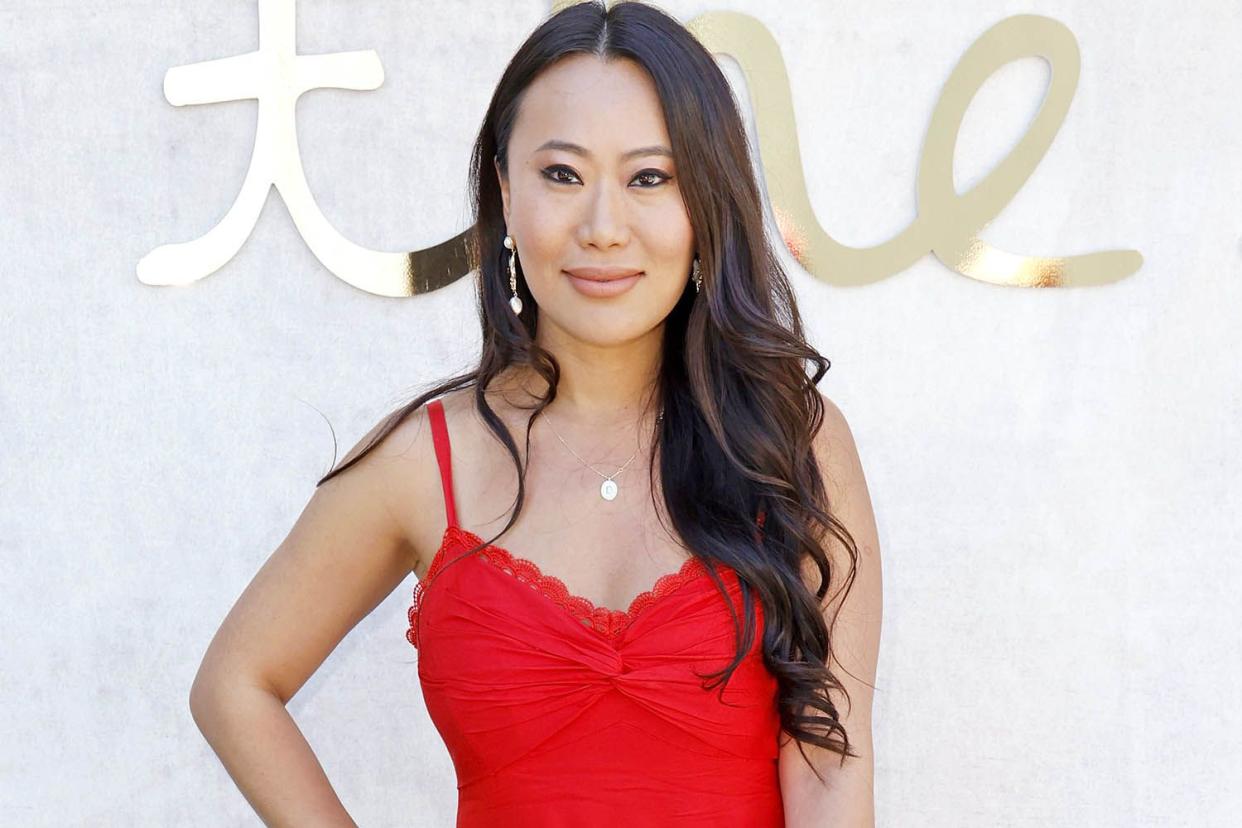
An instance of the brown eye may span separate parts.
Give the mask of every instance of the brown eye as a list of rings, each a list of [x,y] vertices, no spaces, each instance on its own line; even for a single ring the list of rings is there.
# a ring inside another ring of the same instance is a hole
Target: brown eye
[[[561,166],[554,166],[543,169],[541,172],[544,177],[558,184],[563,184],[574,183],[563,180],[556,177],[557,173],[563,172],[575,178],[576,174],[567,167]]]
[[[651,189],[659,186],[665,181],[669,180],[671,177],[661,171],[652,169],[642,171],[635,176],[635,180],[652,176],[656,177],[655,183],[641,188],[645,189]]]

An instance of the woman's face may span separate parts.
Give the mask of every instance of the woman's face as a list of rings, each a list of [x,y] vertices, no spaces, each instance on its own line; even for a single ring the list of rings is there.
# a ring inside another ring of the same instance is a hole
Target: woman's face
[[[513,237],[522,274],[538,305],[540,337],[566,338],[600,346],[630,342],[658,328],[688,286],[695,249],[692,229],[680,192],[660,102],[652,80],[638,64],[625,58],[606,62],[592,55],[572,55],[549,67],[528,86],[519,108],[508,146],[508,179],[500,178],[507,232]],[[613,268],[640,271],[641,275],[612,284],[613,296],[565,272],[586,268]]]

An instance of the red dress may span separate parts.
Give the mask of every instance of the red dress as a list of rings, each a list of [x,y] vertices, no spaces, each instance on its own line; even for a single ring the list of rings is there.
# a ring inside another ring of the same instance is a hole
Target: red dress
[[[440,399],[428,404],[448,524],[425,580],[416,585],[407,638],[419,651],[417,671],[428,711],[454,762],[458,793],[457,826],[627,826],[695,826],[765,828],[784,824],[778,773],[777,684],[762,662],[762,605],[755,601],[758,625],[753,645],[724,688],[703,689],[698,676],[728,665],[736,648],[730,612],[702,561],[693,557],[634,600],[626,611],[611,610],[569,593],[563,583],[500,547],[491,546],[449,566],[450,561],[484,540],[456,523],[451,477],[450,445]],[[732,568],[716,564],[740,619],[742,611],[740,581]]]

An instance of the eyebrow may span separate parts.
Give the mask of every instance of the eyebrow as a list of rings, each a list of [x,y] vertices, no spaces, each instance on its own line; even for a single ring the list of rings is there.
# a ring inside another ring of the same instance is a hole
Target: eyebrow
[[[536,153],[546,149],[558,149],[573,153],[586,158],[592,157],[592,153],[583,146],[571,142],[555,139],[547,141],[536,149]],[[653,155],[663,155],[673,159],[673,153],[668,147],[661,145],[651,145],[630,150],[622,154],[622,159],[627,159]]]

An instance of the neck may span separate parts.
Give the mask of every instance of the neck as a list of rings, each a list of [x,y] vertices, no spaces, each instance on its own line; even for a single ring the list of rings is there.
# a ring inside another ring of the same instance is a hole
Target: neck
[[[662,356],[663,325],[636,340],[619,345],[600,346],[551,333],[543,335],[548,326],[540,325],[539,344],[556,358],[561,370],[555,401],[545,409],[554,419],[558,428],[628,430],[645,420],[653,420],[660,410],[654,400]],[[546,395],[548,385],[542,377],[525,367],[513,369],[513,384],[532,398]]]

